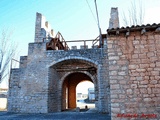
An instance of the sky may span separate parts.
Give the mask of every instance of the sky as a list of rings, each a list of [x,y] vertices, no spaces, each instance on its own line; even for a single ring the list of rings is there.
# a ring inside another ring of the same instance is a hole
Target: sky
[[[35,23],[36,15],[36,11],[44,15],[51,26],[54,30],[56,34],[59,30],[66,41],[71,40],[78,40],[95,39],[99,34],[96,18],[96,14],[94,0],[4,0],[0,0],[0,30],[4,29],[8,29],[13,31],[12,40],[19,45],[18,46],[17,50],[20,55],[15,58],[19,60],[19,56],[25,56],[27,55],[28,49],[28,43],[34,42]],[[108,28],[109,24],[110,13],[111,7],[118,7],[119,13],[120,22],[120,26],[123,26],[123,22],[122,18],[123,12],[127,15],[129,9],[133,0],[97,0],[98,11],[102,33],[105,33]],[[157,13],[160,11],[160,0],[141,0],[145,11],[144,24],[160,23],[160,14]],[[139,3],[139,0],[134,0],[138,3]],[[88,1],[90,8],[87,3]]]
[[[76,93],[88,94],[88,88],[94,88],[94,84],[92,82],[88,81],[82,81],[84,82],[80,82],[77,86],[76,89]],[[86,87],[86,85],[87,85],[87,86]],[[83,88],[83,89],[82,90],[82,88]]]

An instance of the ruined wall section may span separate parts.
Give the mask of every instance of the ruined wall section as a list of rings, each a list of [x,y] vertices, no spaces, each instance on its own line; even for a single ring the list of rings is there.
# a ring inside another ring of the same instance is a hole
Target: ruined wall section
[[[42,42],[49,38],[50,37],[54,37],[54,32],[52,28],[51,30],[51,27],[49,23],[48,24],[48,20],[47,22],[45,18],[41,13],[36,13],[36,17],[35,28],[35,40],[33,41],[38,42]]]
[[[108,47],[109,69],[110,86],[111,94],[111,115],[114,120],[122,119],[116,115],[120,114],[131,114],[129,115],[137,114],[139,118],[144,114],[147,115],[152,114],[156,114],[158,120],[160,111],[160,33],[150,32],[150,31],[143,34],[138,31],[136,32],[130,32],[129,36],[124,37],[124,34],[114,35],[110,35],[108,38]],[[136,117],[131,119],[137,119]],[[121,118],[125,119],[124,117]]]

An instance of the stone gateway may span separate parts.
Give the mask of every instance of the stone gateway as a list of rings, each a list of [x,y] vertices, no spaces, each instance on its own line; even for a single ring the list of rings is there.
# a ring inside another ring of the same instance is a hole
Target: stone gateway
[[[38,12],[36,17],[35,38],[35,42],[29,44],[28,51],[28,56],[20,56],[20,67],[11,70],[11,75],[9,85],[8,110],[10,112],[25,113],[46,113],[58,111],[62,111],[69,108],[76,108],[76,87],[79,82],[86,80],[90,81],[94,84],[95,90],[95,107],[100,112],[111,114],[113,120],[120,119],[119,116],[130,115],[146,115],[152,114],[156,115],[157,119],[159,118],[160,108],[160,24],[159,24],[125,27],[119,28],[117,20],[112,20],[113,27],[107,30],[107,33],[102,35],[103,41],[103,46],[92,46],[92,48],[88,48],[84,45],[83,49],[70,49],[60,33],[54,37],[53,31],[49,26],[48,22],[46,22],[44,17]],[[114,25],[114,21],[115,21],[118,26]],[[114,8],[114,12],[118,8]]]
[[[95,105],[98,111],[105,112],[109,112],[109,92],[108,65],[106,61],[107,59],[106,49],[99,48],[87,49],[76,49],[70,50],[67,45],[62,45],[67,42],[59,40],[63,37],[59,32],[53,39],[53,33],[49,26],[48,22],[46,22],[44,17],[38,12],[36,17],[35,36],[35,42],[29,44],[28,52],[28,56],[20,56],[20,68],[16,69],[12,69],[9,89],[8,110],[10,112],[33,113],[45,113],[57,111],[62,111],[69,108],[76,108],[76,87],[79,82],[86,80],[91,81],[95,87],[95,96],[96,101]],[[106,35],[103,35],[103,38],[106,42]],[[101,53],[103,49],[103,57]],[[57,36],[61,36],[61,38],[57,37]]]

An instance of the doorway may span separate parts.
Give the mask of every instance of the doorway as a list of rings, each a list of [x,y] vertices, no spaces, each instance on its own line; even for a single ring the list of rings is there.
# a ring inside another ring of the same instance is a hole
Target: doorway
[[[95,96],[94,83],[90,81],[83,81],[79,83],[76,88],[76,99],[77,99],[76,103],[77,107],[81,108],[79,109],[85,109],[83,110],[91,108],[95,108]]]
[[[94,84],[92,80],[87,74],[79,72],[74,72],[76,73],[72,73],[68,75],[65,79],[63,83],[62,90],[62,110],[71,109],[73,109],[77,107],[77,101],[76,88],[79,83],[86,81],[92,82]]]

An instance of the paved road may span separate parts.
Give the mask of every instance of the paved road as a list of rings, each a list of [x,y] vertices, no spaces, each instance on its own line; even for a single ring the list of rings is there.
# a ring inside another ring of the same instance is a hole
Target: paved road
[[[77,102],[77,105],[76,106],[82,109],[84,109],[87,104],[88,109],[89,108],[95,108],[95,104],[93,103],[89,103],[81,102]]]
[[[110,116],[106,114],[94,113],[76,112],[59,112],[55,113],[39,114],[19,114],[4,112],[0,112],[0,120],[111,120]]]

